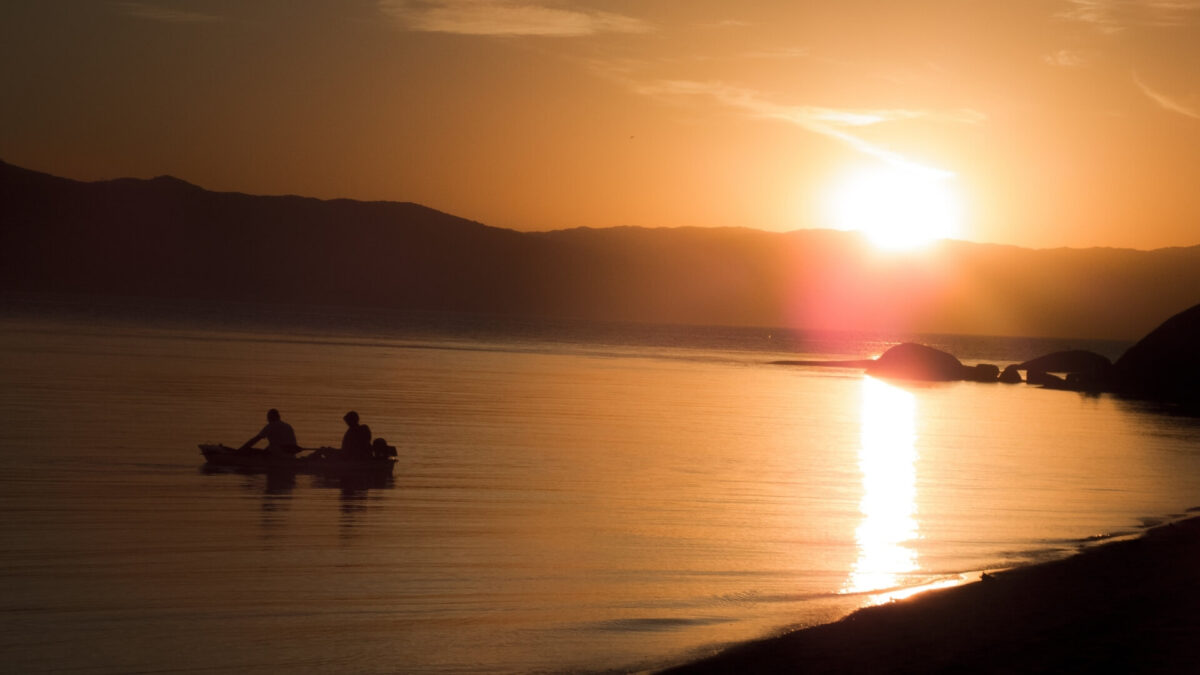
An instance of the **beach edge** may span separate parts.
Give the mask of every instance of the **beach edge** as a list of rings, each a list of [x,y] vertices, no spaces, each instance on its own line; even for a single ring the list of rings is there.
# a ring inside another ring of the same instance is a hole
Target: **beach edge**
[[[1147,529],[1141,536],[1089,546],[1066,558],[1009,569],[963,585],[925,592],[903,600],[860,609],[838,621],[731,647],[698,660],[674,664],[657,672],[674,675],[769,672],[833,673],[1040,672],[1094,671],[1177,673],[1200,669],[1200,522],[1200,516],[1192,515]]]

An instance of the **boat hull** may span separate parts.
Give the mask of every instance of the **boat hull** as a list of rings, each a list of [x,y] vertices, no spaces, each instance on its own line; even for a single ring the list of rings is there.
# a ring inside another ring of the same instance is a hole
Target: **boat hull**
[[[270,455],[261,450],[252,449],[244,451],[218,444],[200,444],[199,448],[209,466],[251,470],[330,475],[391,475],[397,460],[393,457],[375,457],[368,459],[345,460],[336,458],[338,450],[330,448],[321,448],[303,457],[283,457]]]

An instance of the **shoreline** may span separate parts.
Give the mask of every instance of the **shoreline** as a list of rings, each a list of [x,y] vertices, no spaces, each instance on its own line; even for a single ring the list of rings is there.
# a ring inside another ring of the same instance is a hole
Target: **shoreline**
[[[838,621],[730,647],[716,654],[660,671],[677,675],[719,673],[776,672],[824,673],[1067,672],[1179,673],[1200,671],[1200,572],[1200,516],[1190,515],[1146,530],[1140,536],[1097,544],[1065,558],[982,575],[979,580],[945,589],[930,590],[902,600],[860,609]]]

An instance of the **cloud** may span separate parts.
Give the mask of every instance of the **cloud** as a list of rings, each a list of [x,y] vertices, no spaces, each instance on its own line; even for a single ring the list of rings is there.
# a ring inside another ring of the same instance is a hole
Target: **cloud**
[[[774,60],[807,59],[812,58],[811,52],[808,48],[794,47],[789,48],[781,48],[754,50],[743,53],[743,58],[751,59]]]
[[[1043,59],[1047,64],[1058,67],[1071,68],[1081,67],[1088,63],[1089,57],[1083,52],[1065,49],[1061,49],[1051,54],[1044,56]]]
[[[1174,27],[1200,24],[1200,0],[1066,0],[1069,8],[1057,15],[1061,18],[1091,25],[1102,33],[1111,34],[1119,33],[1131,26],[1152,27]]]
[[[754,23],[748,21],[736,19],[725,19],[723,20],[713,21],[697,24],[693,28],[704,29],[722,30],[729,29],[741,29],[755,27]]]
[[[649,25],[638,19],[614,13],[563,8],[545,1],[533,2],[514,0],[379,0],[378,6],[381,11],[394,19],[407,30],[416,31],[488,36],[528,36],[573,37],[604,33],[636,33],[650,30]]]
[[[950,177],[951,172],[917,164],[899,154],[872,143],[854,134],[852,130],[901,120],[926,119],[975,124],[986,120],[986,116],[976,111],[966,110],[942,111],[938,112],[895,108],[885,109],[841,109],[812,106],[794,106],[775,103],[767,100],[754,91],[716,83],[672,80],[637,87],[639,93],[655,97],[706,96],[729,108],[740,111],[754,118],[781,121],[838,141],[861,153],[883,161],[893,166],[935,177]]]
[[[1200,110],[1191,106],[1187,106],[1168,96],[1151,88],[1134,71],[1133,76],[1134,82],[1145,95],[1165,110],[1186,116],[1187,117],[1200,120]]]
[[[1112,8],[1113,0],[1068,0],[1069,8],[1058,14],[1058,17],[1072,21],[1089,24],[1105,33],[1113,33],[1121,31],[1123,27],[1114,15]]]
[[[128,16],[140,19],[170,23],[208,23],[221,21],[222,17],[201,13],[158,6],[147,2],[118,2],[113,4]]]

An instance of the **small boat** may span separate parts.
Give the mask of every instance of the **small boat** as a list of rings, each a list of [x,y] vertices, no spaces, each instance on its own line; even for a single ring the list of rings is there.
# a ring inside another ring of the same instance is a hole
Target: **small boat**
[[[391,475],[396,461],[396,452],[394,447],[373,448],[373,454],[370,458],[348,459],[340,457],[341,450],[324,447],[311,450],[305,455],[282,456],[272,455],[261,449],[253,448],[242,450],[218,444],[200,444],[199,448],[209,466],[265,471],[276,471],[311,474],[340,475]]]

